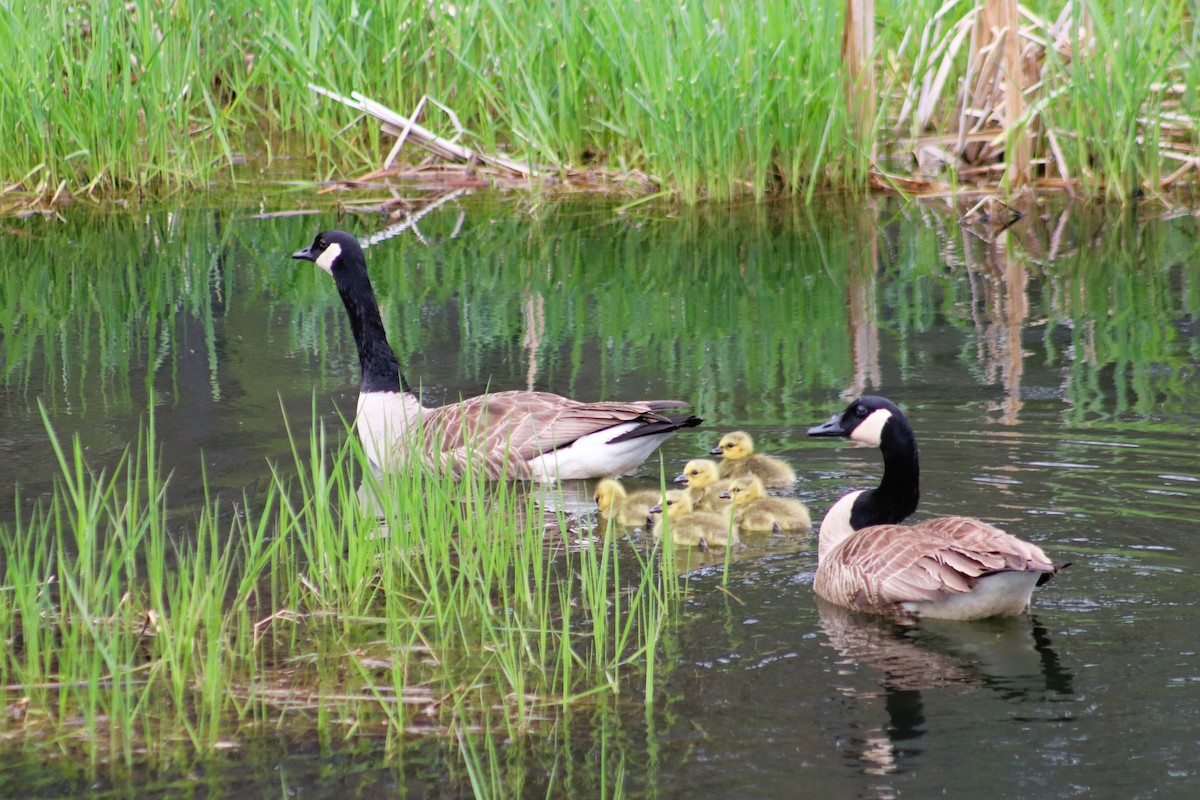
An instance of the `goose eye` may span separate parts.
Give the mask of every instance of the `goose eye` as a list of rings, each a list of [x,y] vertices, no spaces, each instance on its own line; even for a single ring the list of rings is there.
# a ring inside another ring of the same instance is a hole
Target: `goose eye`
[[[855,408],[855,414],[860,417],[864,417],[867,416],[868,412],[865,406],[860,405]]]

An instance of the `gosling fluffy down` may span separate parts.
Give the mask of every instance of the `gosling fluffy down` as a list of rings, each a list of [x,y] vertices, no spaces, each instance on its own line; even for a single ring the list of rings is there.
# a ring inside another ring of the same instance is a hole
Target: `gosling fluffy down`
[[[674,478],[675,484],[685,484],[694,509],[702,511],[724,512],[729,501],[721,499],[721,494],[729,487],[730,481],[719,477],[719,468],[717,462],[707,459],[693,459],[686,464],[682,473]]]
[[[768,495],[762,481],[756,476],[750,475],[735,479],[722,497],[731,498],[735,505],[737,522],[740,529],[747,532],[774,531],[811,531],[811,518],[807,507],[799,500]]]
[[[600,516],[608,520],[612,520],[624,527],[643,527],[647,524],[650,508],[660,503],[663,495],[657,490],[640,490],[630,494],[618,480],[611,478],[604,478],[597,483],[593,495]]]
[[[758,476],[766,488],[789,488],[796,482],[796,475],[791,466],[781,459],[760,453],[755,453],[752,437],[744,431],[734,431],[723,436],[716,447],[710,451],[710,455],[720,455],[722,460],[719,466],[720,478],[734,478],[750,475]]]
[[[661,503],[650,509],[653,521],[653,530],[656,537],[661,537],[664,528],[668,528],[674,545],[695,546],[705,549],[712,547],[724,547],[740,544],[736,526],[731,515],[725,516],[693,509],[689,495],[685,490],[669,490]]]

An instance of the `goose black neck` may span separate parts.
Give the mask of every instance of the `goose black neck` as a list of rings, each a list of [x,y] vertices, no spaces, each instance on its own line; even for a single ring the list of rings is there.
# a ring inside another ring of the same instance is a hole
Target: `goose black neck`
[[[360,269],[349,271],[337,278],[338,289],[348,314],[359,357],[361,370],[360,392],[411,392],[410,388],[401,372],[398,361],[387,339],[378,305],[364,266]]]
[[[901,417],[893,417],[883,429],[880,447],[884,463],[883,477],[878,487],[863,494],[852,511],[851,524],[856,530],[870,525],[899,523],[915,512],[919,501],[919,472],[918,451],[914,433],[907,420]]]

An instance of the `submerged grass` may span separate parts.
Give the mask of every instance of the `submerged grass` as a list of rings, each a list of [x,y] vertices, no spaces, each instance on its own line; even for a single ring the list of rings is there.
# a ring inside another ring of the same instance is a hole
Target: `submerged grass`
[[[660,634],[677,610],[681,583],[656,547],[626,568],[614,542],[583,532],[575,543],[547,527],[545,513],[523,488],[468,476],[460,482],[418,469],[377,478],[366,469],[355,439],[333,447],[318,425],[306,441],[294,442],[294,467],[276,469],[269,489],[253,503],[226,504],[211,497],[194,521],[183,522],[169,508],[152,422],[111,472],[92,470],[78,441],[61,442],[46,423],[61,470],[56,489],[48,502],[0,531],[0,633],[8,644],[0,658],[0,688],[5,706],[0,738],[19,746],[86,760],[97,770],[176,761],[238,745],[246,737],[279,728],[328,739],[371,737],[395,752],[412,736],[431,736],[458,743],[471,782],[482,790],[500,779],[486,771],[499,744],[547,733],[563,723],[565,710],[600,694],[654,702],[653,665]]]
[[[464,143],[488,153],[503,149],[523,159],[563,170],[597,166],[641,173],[681,200],[808,193],[818,186],[865,187],[874,152],[888,152],[906,100],[916,96],[930,67],[948,51],[946,89],[929,118],[936,133],[954,131],[953,94],[967,66],[941,39],[975,4],[921,0],[878,0],[875,56],[881,87],[876,120],[857,131],[847,111],[841,54],[842,5],[813,0],[787,4],[610,0],[584,5],[538,0],[468,2],[309,0],[289,4],[242,0],[125,3],[105,0],[91,3],[0,3],[0,48],[9,55],[0,77],[0,183],[45,195],[127,187],[200,185],[223,175],[232,178],[246,155],[270,159],[281,148],[316,154],[316,178],[376,164],[391,147],[373,126],[354,125],[354,113],[312,95],[310,81],[346,94],[356,90],[404,112],[427,94],[453,107],[465,130]],[[1043,78],[1026,99],[1043,118],[1019,123],[1056,132],[1060,152],[1034,155],[1054,159],[1088,191],[1124,198],[1195,155],[1197,60],[1194,4],[1163,0],[1076,2],[1075,28],[1046,52]],[[1027,2],[1031,15],[1057,20],[1062,2]],[[423,123],[449,135],[454,128],[442,112],[430,111]],[[1025,38],[1034,45],[1050,34],[1038,31]]]

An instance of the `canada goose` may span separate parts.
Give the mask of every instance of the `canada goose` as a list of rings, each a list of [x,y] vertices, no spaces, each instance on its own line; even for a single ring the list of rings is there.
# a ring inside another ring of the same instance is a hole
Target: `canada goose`
[[[877,489],[854,491],[842,497],[830,509],[821,523],[814,590],[823,598],[843,606],[876,613],[964,620],[1021,614],[1028,608],[1033,587],[1043,584],[1067,564],[1055,566],[1038,547],[979,520],[962,516],[936,518],[909,525],[901,524],[917,507],[919,495],[918,451],[911,423],[897,405],[883,397],[863,396],[827,422],[808,429],[809,436],[844,437],[881,448],[885,471]]]
[[[784,461],[778,458],[754,452],[753,440],[748,433],[741,431],[734,431],[723,436],[716,447],[711,450],[709,454],[723,456],[719,468],[720,478],[734,478],[749,474],[757,475],[767,488],[788,488],[796,482],[795,471]]]
[[[355,424],[367,455],[375,466],[394,468],[413,458],[458,474],[477,464],[490,479],[510,478],[543,481],[593,478],[630,473],[677,430],[698,425],[702,420],[692,415],[668,417],[661,410],[688,406],[682,401],[581,402],[546,392],[508,391],[482,395],[436,408],[425,408],[405,379],[386,335],[361,248],[355,237],[341,231],[319,232],[309,247],[293,254],[293,258],[312,261],[333,277],[348,314],[360,360],[361,380]]]
[[[761,479],[753,474],[735,479],[721,497],[732,499],[735,504],[738,527],[744,531],[759,531],[810,530],[811,518],[807,508],[801,501],[795,499],[768,495]]]
[[[663,497],[660,490],[642,490],[629,494],[620,482],[611,478],[605,478],[598,482],[593,493],[599,514],[603,517],[614,520],[620,525],[626,527],[645,527],[650,507],[660,503]]]
[[[740,544],[732,516],[694,510],[688,492],[683,490],[668,490],[661,503],[649,508],[654,521],[653,528],[656,537],[661,536],[664,524],[669,527],[672,540],[676,545],[698,546],[702,549]],[[669,519],[665,524],[662,519],[663,512]]]
[[[730,480],[720,479],[717,462],[707,459],[694,459],[687,462],[682,473],[674,478],[675,484],[686,484],[693,508],[697,510],[719,512],[724,511],[725,502],[721,501],[720,496],[728,487]]]

